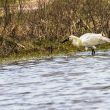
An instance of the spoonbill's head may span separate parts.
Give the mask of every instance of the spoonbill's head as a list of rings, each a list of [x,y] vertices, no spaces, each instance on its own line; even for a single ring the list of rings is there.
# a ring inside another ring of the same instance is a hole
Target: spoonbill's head
[[[64,43],[68,41],[72,41],[76,39],[76,36],[72,35],[70,35],[70,36],[66,38],[66,39],[61,42],[62,43]]]
[[[73,41],[77,39],[77,37],[73,35],[70,35],[69,38],[70,41]]]

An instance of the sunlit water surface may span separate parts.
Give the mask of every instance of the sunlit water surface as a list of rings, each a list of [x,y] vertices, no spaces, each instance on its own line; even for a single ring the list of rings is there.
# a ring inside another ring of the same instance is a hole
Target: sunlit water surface
[[[4,65],[0,65],[0,110],[110,110],[110,51],[105,51],[107,52],[98,52],[96,56],[90,56],[89,53],[80,53],[76,55],[70,56],[66,56],[51,58],[49,58],[41,60],[34,60],[15,62],[11,64]]]

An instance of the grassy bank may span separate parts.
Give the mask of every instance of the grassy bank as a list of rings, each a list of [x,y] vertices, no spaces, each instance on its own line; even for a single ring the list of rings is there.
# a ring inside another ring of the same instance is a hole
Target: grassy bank
[[[25,47],[25,50],[24,48],[19,50],[20,51],[14,52],[16,51],[12,52],[10,53],[12,54],[8,54],[4,56],[1,56],[0,59],[0,63],[9,63],[15,61],[22,60],[31,59],[35,59],[33,58],[38,59],[45,58],[54,56],[63,55],[67,55],[71,53],[74,53],[78,51],[82,51],[81,50],[77,50],[74,46],[72,46],[70,42],[64,44],[64,45],[59,42],[60,41],[51,42],[51,41],[42,39],[41,41],[41,39],[34,42],[35,43],[28,41],[29,42],[25,42],[23,43]]]
[[[49,58],[57,56],[61,56],[68,55],[66,56],[75,55],[77,53],[85,51],[84,48],[79,48],[81,49],[76,48],[73,46],[72,46],[70,42],[67,43],[62,45],[60,44],[55,46],[55,45],[51,47],[54,47],[53,50],[49,50],[46,46],[46,48],[42,48],[41,46],[41,50],[36,48],[32,49],[28,50],[30,49],[20,51],[19,53],[13,53],[9,55],[4,57],[0,57],[0,64],[6,64],[13,63],[19,61],[23,61],[35,59],[37,60],[42,59]],[[104,44],[99,46],[98,45],[96,52],[99,51],[105,51],[110,49],[110,44]],[[91,50],[87,50],[90,51],[90,56],[91,54]]]

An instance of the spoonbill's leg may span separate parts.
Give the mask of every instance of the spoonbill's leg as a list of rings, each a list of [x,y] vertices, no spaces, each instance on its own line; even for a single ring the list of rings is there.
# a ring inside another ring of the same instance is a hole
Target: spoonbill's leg
[[[95,49],[93,48],[91,48],[92,52],[92,56],[96,55],[95,54]]]

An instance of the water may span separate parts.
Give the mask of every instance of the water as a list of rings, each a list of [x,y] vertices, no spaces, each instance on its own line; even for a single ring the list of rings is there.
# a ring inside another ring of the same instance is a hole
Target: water
[[[89,56],[89,53],[80,53],[76,55],[72,56],[66,56],[51,58],[49,58],[41,60],[34,60],[15,62],[11,64],[5,65],[0,65],[0,110],[110,110],[110,66],[110,51],[106,51],[108,52],[98,52],[96,56]]]

